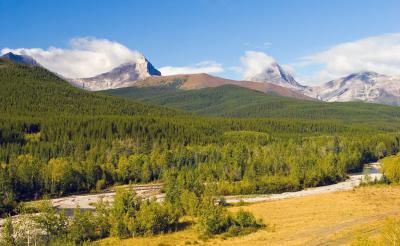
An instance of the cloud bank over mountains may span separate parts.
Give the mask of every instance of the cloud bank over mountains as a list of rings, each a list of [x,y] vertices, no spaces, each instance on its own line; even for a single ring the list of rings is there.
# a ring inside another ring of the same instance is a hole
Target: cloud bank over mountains
[[[130,61],[134,61],[142,55],[137,51],[131,50],[125,46],[119,43],[105,39],[86,38],[74,38],[70,40],[69,45],[70,47],[66,49],[54,47],[50,47],[46,50],[39,48],[19,48],[15,49],[3,48],[1,51],[2,54],[12,52],[16,54],[27,55],[32,57],[42,65],[52,71],[69,78],[91,77],[101,73],[109,71],[117,66]]]
[[[332,46],[326,50],[307,56],[301,58],[299,62],[292,65],[299,71],[305,67],[312,66],[320,66],[323,67],[313,74],[305,76],[301,79],[307,82],[322,82],[334,79],[353,73],[365,71],[373,71],[381,74],[392,75],[400,75],[400,33],[395,33],[378,36],[375,36],[350,42],[347,42]]]
[[[208,73],[213,74],[220,73],[224,71],[223,65],[214,61],[204,61],[193,65],[177,67],[172,66],[168,66],[162,67],[159,69],[163,76],[164,75],[186,74],[204,73]]]
[[[332,46],[325,50],[296,59],[295,62],[281,65],[287,72],[297,78],[297,80],[309,85],[316,85],[345,76],[349,74],[366,71],[370,71],[393,76],[400,75],[400,33],[392,33],[383,35],[370,37],[349,42],[342,43]],[[225,71],[230,71],[238,75],[245,80],[251,78],[265,70],[273,64],[278,62],[273,57],[262,51],[247,50],[244,55],[240,58],[240,65],[226,68],[219,63],[214,62],[202,68],[196,66],[178,67],[166,67],[161,69],[161,72],[166,72],[169,74],[204,72],[209,73],[217,73]],[[314,71],[305,73],[302,71]]]
[[[251,51],[246,51],[244,56],[240,58],[242,66],[242,75],[245,80],[247,80],[261,73],[265,70],[265,68],[269,67],[275,62],[274,58],[270,56],[263,52]]]
[[[286,71],[294,75],[297,79],[305,84],[312,85],[318,84],[356,72],[369,71],[390,75],[400,75],[400,33],[391,33],[338,44],[319,52],[295,59],[289,64],[281,64]],[[15,49],[5,48],[1,50],[2,55],[9,52],[31,56],[46,68],[69,78],[91,77],[108,71],[124,63],[135,61],[142,56],[138,51],[132,50],[118,42],[102,39],[84,37],[71,39],[68,48],[49,47],[48,49],[34,48],[19,48]],[[264,52],[259,51],[247,50],[242,57],[238,58],[238,65],[226,67],[221,63],[213,60],[203,61],[192,65],[182,66],[164,66],[159,69],[163,75],[202,73],[218,74],[223,72],[235,74],[243,79],[250,78],[254,75],[259,73],[276,62],[274,58]]]

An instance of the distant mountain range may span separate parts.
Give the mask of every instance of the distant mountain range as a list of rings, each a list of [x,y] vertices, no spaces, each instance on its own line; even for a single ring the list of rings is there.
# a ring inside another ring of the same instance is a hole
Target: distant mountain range
[[[339,79],[330,81],[320,86],[311,87],[310,90],[305,93],[306,95],[320,99],[324,101],[331,102],[363,101],[366,102],[377,103],[400,106],[400,77],[392,77],[372,72],[362,72],[360,73],[355,73]]]
[[[246,78],[246,81],[241,81],[226,79],[205,74],[197,74],[164,76],[142,55],[134,61],[123,64],[107,72],[88,78],[66,79],[72,84],[77,87],[93,91],[130,87],[135,87],[139,88],[148,87],[172,88],[180,90],[193,90],[216,87],[224,85],[233,85],[267,93],[274,93],[281,96],[310,100],[321,100],[329,102],[338,102],[359,101],[400,106],[400,77],[392,77],[372,72],[363,72],[351,74],[345,77],[330,81],[318,86],[306,86],[302,85],[295,80],[293,76],[277,63],[273,63],[259,74]],[[2,58],[33,66],[41,65],[31,57],[24,55],[18,55],[10,52],[2,56]]]
[[[310,97],[329,102],[340,102],[359,101],[392,105],[400,106],[400,77],[392,77],[372,72],[366,72],[354,73],[342,78],[328,82],[318,86],[304,86],[299,83],[277,63],[273,63],[261,73],[247,79],[263,83],[271,83],[291,89]]]

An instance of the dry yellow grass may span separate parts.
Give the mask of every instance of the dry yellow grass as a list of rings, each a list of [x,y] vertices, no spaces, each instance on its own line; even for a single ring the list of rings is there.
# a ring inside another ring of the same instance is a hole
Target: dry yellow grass
[[[374,236],[379,233],[383,221],[387,218],[396,216],[400,210],[400,186],[376,186],[372,187],[364,187],[351,191],[322,194],[313,196],[276,201],[264,202],[241,207],[252,212],[258,218],[262,218],[268,224],[268,228],[246,236],[226,239],[216,238],[204,242],[198,239],[198,235],[193,227],[180,232],[147,238],[133,238],[121,241],[110,238],[97,242],[98,245],[181,245],[192,244],[196,242],[200,245],[249,245],[253,246],[264,245],[346,245],[360,235]],[[238,207],[232,207],[231,211],[236,211]]]

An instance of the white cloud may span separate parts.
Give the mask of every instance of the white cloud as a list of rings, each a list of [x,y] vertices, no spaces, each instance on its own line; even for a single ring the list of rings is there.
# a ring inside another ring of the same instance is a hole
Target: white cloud
[[[272,64],[275,63],[275,59],[272,57],[263,52],[251,51],[246,51],[244,57],[243,55],[240,59],[243,67],[242,71],[243,77],[246,81],[247,80],[264,72],[264,70]]]
[[[295,70],[293,66],[289,64],[282,64],[281,66],[286,72],[290,74],[294,74],[295,72]]]
[[[303,76],[302,79],[313,83],[319,83],[345,76],[351,73],[363,71],[372,71],[389,75],[400,75],[400,33],[394,33],[379,36],[375,36],[350,42],[342,43],[331,47],[324,51],[301,58],[299,63],[292,64],[300,70],[305,68],[322,67],[313,74],[307,76]]]
[[[214,61],[204,61],[202,62],[188,66],[176,67],[170,66],[166,66],[159,69],[162,75],[169,75],[184,74],[205,73],[209,73],[214,74],[223,72],[224,70],[223,66],[221,64]]]
[[[28,55],[32,57],[42,65],[48,69],[68,78],[89,77],[97,75],[104,72],[107,72],[113,68],[123,63],[136,60],[141,55],[138,51],[131,50],[122,44],[105,39],[87,38],[75,38],[70,40],[70,47],[66,49],[50,47],[46,50],[39,48],[21,48],[13,49],[5,48],[1,50],[2,54],[9,52],[20,54]]]

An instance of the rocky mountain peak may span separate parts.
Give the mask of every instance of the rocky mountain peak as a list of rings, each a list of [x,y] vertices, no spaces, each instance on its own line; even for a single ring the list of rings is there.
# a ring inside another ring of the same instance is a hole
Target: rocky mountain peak
[[[76,79],[71,80],[71,83],[79,87],[89,90],[100,90],[113,89],[132,86],[136,81],[145,79],[152,76],[160,76],[161,72],[156,69],[144,56],[140,54],[135,60],[130,62],[124,63],[114,68],[110,72],[103,73],[93,77]]]
[[[0,57],[1,58],[16,62],[31,66],[39,66],[40,64],[35,60],[31,57],[26,55],[21,55],[15,54],[11,52],[8,52]]]
[[[247,80],[253,81],[256,82],[266,82],[276,84],[280,86],[286,87],[294,89],[302,89],[303,87],[302,85],[297,82],[289,72],[288,72],[277,63],[273,62],[270,66],[266,67],[262,72],[256,75],[245,78]]]

